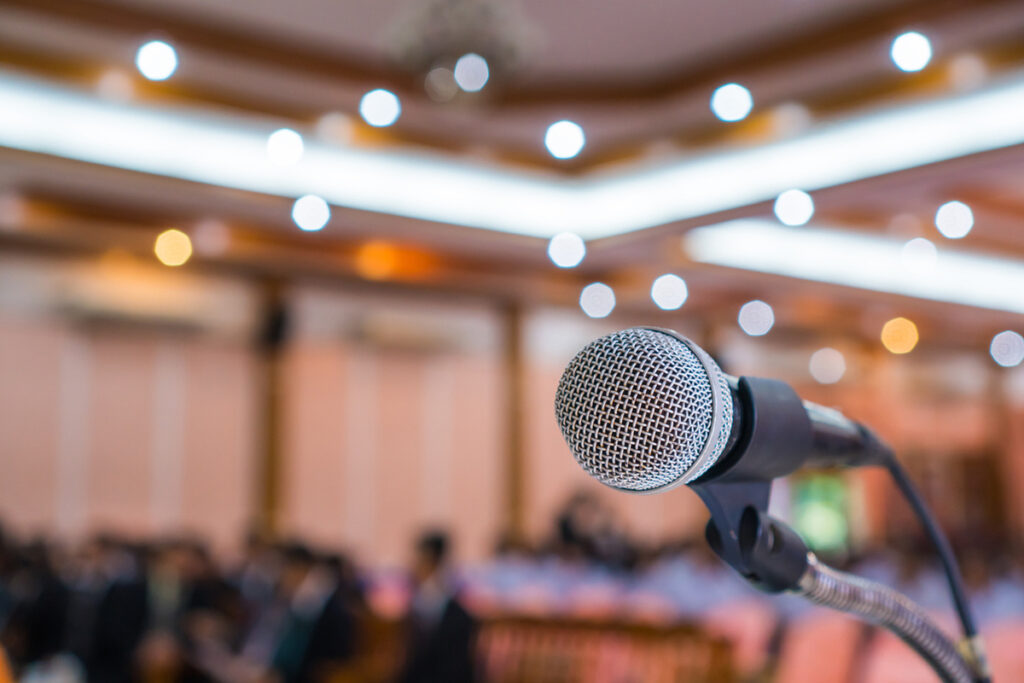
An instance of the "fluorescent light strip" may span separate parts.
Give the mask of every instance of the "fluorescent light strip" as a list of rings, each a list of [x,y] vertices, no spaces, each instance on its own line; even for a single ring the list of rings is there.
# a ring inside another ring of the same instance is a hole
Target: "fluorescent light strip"
[[[919,298],[1024,314],[1024,262],[972,253],[939,248],[936,266],[925,271],[905,266],[902,259],[903,240],[817,226],[796,228],[785,227],[771,221],[758,219],[742,219],[691,230],[683,239],[685,248],[693,259],[700,262]]]
[[[1024,81],[1018,80],[967,95],[891,110],[821,127],[798,138],[676,162],[659,168],[582,181],[480,167],[435,155],[372,151],[309,141],[299,165],[283,170],[267,160],[264,141],[273,128],[212,115],[111,102],[0,72],[0,145],[154,174],[287,197],[313,193],[338,206],[544,238],[566,230],[591,240],[764,201],[791,187],[812,190],[1024,142]]]
[[[313,193],[338,206],[541,237],[564,231],[571,220],[576,192],[554,180],[478,167],[433,156],[373,151],[307,141],[302,159],[294,166],[285,169],[272,164],[266,153],[267,136],[277,127],[255,125],[239,119],[113,102],[0,73],[0,145],[125,169],[227,187],[294,198]]]

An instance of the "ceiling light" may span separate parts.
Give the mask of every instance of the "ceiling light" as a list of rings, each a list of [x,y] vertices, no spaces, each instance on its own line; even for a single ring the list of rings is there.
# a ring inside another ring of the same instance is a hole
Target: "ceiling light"
[[[965,237],[971,230],[974,224],[973,212],[968,205],[959,201],[950,201],[940,206],[935,215],[935,224],[938,230],[946,237],[950,239],[959,239]]]
[[[846,369],[845,359],[842,353],[834,348],[827,347],[818,350],[813,353],[809,361],[809,372],[816,381],[822,384],[833,384],[839,381],[845,373]]]
[[[550,125],[545,136],[545,144],[551,155],[559,159],[568,159],[577,156],[585,144],[585,135],[582,127],[572,121],[562,120]]]
[[[780,194],[774,204],[774,213],[783,224],[790,226],[798,226],[806,224],[814,214],[814,204],[810,195],[800,190],[792,189]]]
[[[585,256],[586,250],[584,240],[574,233],[562,232],[552,237],[548,246],[548,255],[554,264],[562,268],[571,268],[580,264]]]
[[[267,154],[273,164],[280,166],[292,166],[299,162],[303,154],[304,147],[301,135],[295,131],[287,128],[282,128],[270,134],[267,140]]]
[[[773,327],[775,320],[772,307],[763,301],[755,300],[746,303],[741,307],[738,317],[738,324],[745,333],[751,336],[763,336]]]
[[[916,325],[907,318],[899,317],[887,321],[882,329],[881,340],[885,348],[893,354],[906,354],[913,350],[919,341],[919,335]]]
[[[470,53],[459,58],[455,64],[454,73],[454,80],[461,89],[467,92],[478,92],[485,86],[489,78],[489,68],[486,60],[478,54]]]
[[[914,297],[1013,312],[1024,314],[1024,261],[948,249],[938,250],[935,268],[926,273],[912,272],[903,266],[905,240],[819,226],[795,228],[781,226],[770,220],[742,219],[691,230],[683,239],[686,251],[695,261]]]
[[[580,306],[586,315],[592,318],[603,318],[608,316],[613,310],[616,304],[614,292],[611,287],[603,283],[597,282],[584,287],[581,293],[579,301]]]
[[[710,104],[712,112],[722,121],[733,122],[741,120],[747,117],[753,108],[753,99],[749,90],[743,86],[736,83],[730,83],[718,87],[713,93]]]
[[[993,338],[990,347],[990,355],[996,363],[1004,367],[1015,367],[1024,362],[1024,338],[1016,332],[1007,330],[996,334]]]
[[[932,55],[932,47],[927,37],[917,32],[907,32],[900,35],[893,41],[890,52],[892,60],[899,69],[905,72],[916,72],[921,70],[930,62]]]
[[[359,108],[362,118],[370,125],[376,127],[386,127],[395,123],[401,114],[401,105],[397,95],[385,89],[375,89],[367,93],[362,97]]]
[[[680,308],[685,302],[688,297],[688,289],[685,281],[680,277],[674,274],[664,274],[654,280],[651,290],[651,297],[655,304],[663,310],[675,310]]]
[[[182,265],[188,261],[192,254],[192,245],[188,235],[178,229],[168,229],[161,233],[157,238],[154,245],[154,252],[159,261],[165,265],[174,267]]]
[[[178,64],[178,58],[174,47],[165,41],[155,40],[142,44],[136,54],[136,65],[141,74],[149,80],[158,81],[166,80],[176,71]]]
[[[293,204],[292,217],[296,225],[303,231],[319,231],[326,225],[330,218],[330,210],[326,201],[317,195],[306,195],[297,199]]]
[[[337,206],[544,238],[569,230],[588,241],[771,200],[787,188],[814,190],[971,154],[1024,143],[1024,78],[963,95],[886,110],[844,121],[820,125],[805,134],[768,144],[690,158],[654,168],[564,180],[529,172],[490,168],[433,153],[372,150],[306,140],[303,162],[284,174],[266,163],[266,131],[261,122],[200,111],[166,110],[137,103],[113,103],[97,96],[36,81],[0,69],[0,146],[152,174],[290,198],[313,193]]]

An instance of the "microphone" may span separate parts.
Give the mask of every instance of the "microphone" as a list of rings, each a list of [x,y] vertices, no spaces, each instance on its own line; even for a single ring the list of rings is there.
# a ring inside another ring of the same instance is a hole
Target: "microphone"
[[[892,452],[869,430],[832,409],[801,400],[787,384],[776,380],[728,376],[697,344],[675,332],[658,328],[630,328],[595,340],[580,351],[568,365],[559,382],[555,400],[556,417],[563,436],[578,463],[590,475],[612,488],[647,494],[681,485],[719,481],[769,481],[805,466],[857,466],[883,464]]]
[[[631,328],[602,337],[584,347],[568,364],[559,382],[555,399],[556,421],[574,457],[586,472],[609,487],[648,494],[687,483],[711,512],[704,534],[713,552],[751,583],[768,592],[795,591],[816,602],[884,626],[921,654],[944,681],[990,681],[951,548],[891,450],[865,427],[834,410],[801,400],[790,386],[778,380],[727,376],[704,350],[678,333],[660,328]],[[972,661],[905,597],[877,584],[823,568],[794,529],[767,514],[772,481],[808,464],[831,466],[886,465],[939,551],[964,631]]]

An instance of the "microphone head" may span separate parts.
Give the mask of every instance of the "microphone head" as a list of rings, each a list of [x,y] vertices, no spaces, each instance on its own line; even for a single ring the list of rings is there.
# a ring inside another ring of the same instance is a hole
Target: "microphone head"
[[[631,328],[599,338],[582,349],[569,363],[560,380],[555,397],[556,420],[573,455],[586,472],[609,487],[636,492],[651,492],[670,488],[694,480],[708,470],[724,452],[732,428],[733,400],[725,374],[705,351],[675,332],[653,328]]]

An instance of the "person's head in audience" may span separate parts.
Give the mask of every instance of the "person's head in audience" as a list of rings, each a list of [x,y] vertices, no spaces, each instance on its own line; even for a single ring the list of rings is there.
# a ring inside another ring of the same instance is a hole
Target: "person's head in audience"
[[[437,530],[431,530],[421,534],[416,543],[412,569],[413,577],[417,584],[422,584],[442,576],[446,570],[450,551],[450,541],[447,533]]]
[[[294,596],[299,587],[307,577],[316,564],[316,556],[308,546],[298,541],[290,541],[281,545],[280,550],[282,565],[279,580],[279,589],[282,596],[288,599]]]
[[[530,556],[534,551],[522,536],[512,531],[505,531],[499,536],[494,548],[494,553],[497,558],[525,558]]]
[[[270,534],[254,523],[246,532],[243,549],[243,564],[249,565],[256,564],[268,564],[276,561],[278,548]]]

